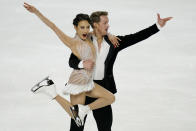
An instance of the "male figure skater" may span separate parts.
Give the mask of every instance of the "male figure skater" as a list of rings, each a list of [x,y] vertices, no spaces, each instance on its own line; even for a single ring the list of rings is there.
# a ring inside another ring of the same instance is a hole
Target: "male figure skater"
[[[93,32],[94,34],[91,38],[96,49],[97,55],[96,63],[93,63],[91,60],[81,61],[72,53],[70,57],[69,62],[70,67],[74,68],[79,70],[79,69],[83,68],[87,70],[92,70],[95,65],[95,68],[94,81],[101,86],[115,94],[117,91],[114,79],[113,72],[113,66],[117,56],[120,51],[143,40],[144,40],[156,33],[160,30],[160,28],[164,27],[165,25],[172,17],[162,18],[161,19],[159,14],[157,14],[157,23],[147,28],[136,33],[123,36],[116,36],[121,40],[117,41],[120,43],[117,47],[114,47],[110,40],[109,40],[107,36],[109,25],[108,13],[104,11],[96,11],[98,12],[93,12],[90,17],[92,21]],[[97,125],[99,131],[111,131],[112,124],[113,118],[112,113],[112,109],[111,105],[110,105],[103,108],[99,109],[93,111],[93,115],[96,121]],[[84,127],[78,127],[72,119],[71,122],[71,126],[70,131],[83,131]],[[92,98],[86,97],[86,104],[90,103],[96,99]]]

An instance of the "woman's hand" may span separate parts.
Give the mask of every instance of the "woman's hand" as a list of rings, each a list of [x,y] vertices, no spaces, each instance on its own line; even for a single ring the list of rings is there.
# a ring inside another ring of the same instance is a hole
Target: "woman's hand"
[[[115,48],[119,46],[119,44],[120,46],[119,41],[121,41],[119,38],[114,35],[113,35],[109,33],[108,32],[108,37],[111,42],[114,46]]]
[[[30,5],[29,4],[24,2],[24,5],[23,5],[28,11],[32,13],[36,13],[38,11],[34,6]]]

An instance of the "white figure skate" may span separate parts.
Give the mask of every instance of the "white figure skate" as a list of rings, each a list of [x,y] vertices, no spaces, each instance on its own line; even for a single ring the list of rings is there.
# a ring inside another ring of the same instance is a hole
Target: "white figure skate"
[[[54,83],[49,77],[48,75],[47,77],[42,80],[35,85],[31,88],[31,91],[36,94],[38,93],[42,93],[47,95],[48,96],[52,99],[54,99],[57,95],[56,88]]]
[[[77,126],[79,126],[79,127],[84,125],[85,116],[90,112],[90,109],[88,105],[83,105],[79,104],[77,105],[72,106],[74,107],[70,107],[71,112],[74,118],[75,123],[76,121]]]

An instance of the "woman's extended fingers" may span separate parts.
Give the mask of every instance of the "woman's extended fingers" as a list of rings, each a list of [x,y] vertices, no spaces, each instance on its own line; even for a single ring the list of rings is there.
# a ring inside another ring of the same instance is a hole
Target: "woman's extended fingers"
[[[116,36],[118,44],[118,47],[120,45],[119,41],[121,41],[121,39]]]
[[[121,44],[118,42],[122,40],[116,36],[115,37],[115,41],[116,45],[115,43],[116,47],[117,47]]]
[[[23,6],[28,10],[30,9],[30,5],[26,3],[25,2]]]
[[[116,48],[117,46],[118,48],[118,41],[116,37],[114,35],[113,37],[112,42]]]
[[[119,41],[121,41],[121,39],[114,35],[112,35],[112,39],[111,40],[112,44],[116,47],[119,47],[120,43],[119,45]]]
[[[24,5],[30,6],[30,4],[29,4],[25,2],[24,1]]]
[[[34,13],[36,9],[35,10],[35,6],[34,8],[33,6],[29,4],[24,2],[24,5],[23,5],[29,12]]]
[[[24,2],[24,5],[23,6],[27,9],[31,7],[32,6]]]
[[[120,38],[116,36],[119,41],[121,41],[121,39]]]

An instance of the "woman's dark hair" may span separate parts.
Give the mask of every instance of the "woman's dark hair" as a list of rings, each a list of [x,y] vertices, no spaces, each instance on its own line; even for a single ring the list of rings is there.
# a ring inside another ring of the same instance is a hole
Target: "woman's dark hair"
[[[92,23],[90,19],[89,15],[80,13],[81,14],[77,14],[73,21],[73,25],[75,26],[79,26],[78,25],[79,22],[84,20],[88,21],[89,24],[92,25],[91,23]]]

